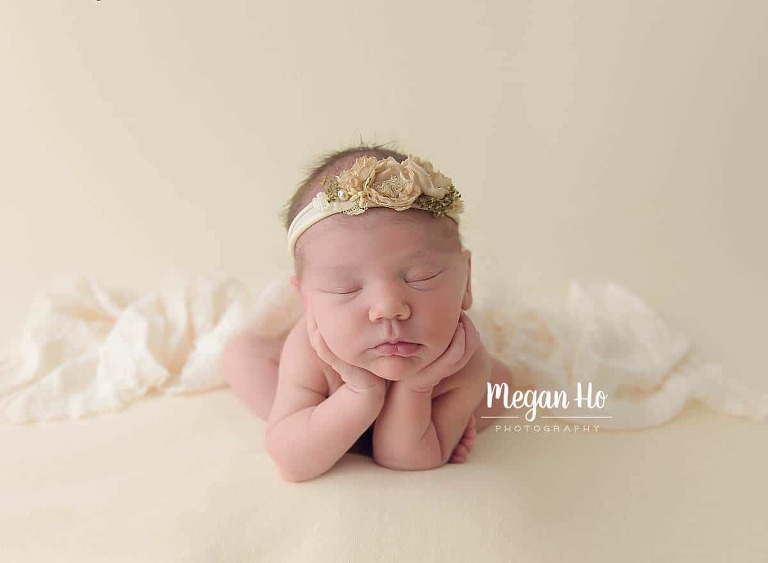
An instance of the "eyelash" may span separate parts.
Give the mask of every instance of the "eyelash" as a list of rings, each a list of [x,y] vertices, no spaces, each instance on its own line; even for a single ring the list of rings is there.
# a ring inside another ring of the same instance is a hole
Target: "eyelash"
[[[421,283],[425,282],[430,281],[439,276],[444,270],[441,270],[433,275],[425,278],[409,281],[405,282],[411,284],[416,283]],[[332,292],[338,295],[350,295],[356,293],[360,291],[359,289],[356,290]]]
[[[424,278],[407,282],[405,283],[414,283],[430,281],[438,276],[442,273],[442,270],[431,276]]]

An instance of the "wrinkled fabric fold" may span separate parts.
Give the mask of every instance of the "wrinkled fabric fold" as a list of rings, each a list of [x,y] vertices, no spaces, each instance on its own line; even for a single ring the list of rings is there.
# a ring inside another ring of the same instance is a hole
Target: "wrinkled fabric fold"
[[[68,280],[60,287],[36,297],[23,331],[19,351],[0,362],[0,420],[16,424],[65,418],[79,418],[120,409],[150,394],[180,394],[207,391],[224,386],[218,364],[221,353],[228,340],[252,321],[265,328],[277,308],[265,306],[273,295],[271,287],[284,288],[284,283],[271,283],[258,299],[238,280],[213,277],[197,277],[175,291],[142,294],[104,287],[92,279],[83,277]],[[279,309],[285,313],[287,301],[281,295]],[[276,319],[288,322],[285,314]]]

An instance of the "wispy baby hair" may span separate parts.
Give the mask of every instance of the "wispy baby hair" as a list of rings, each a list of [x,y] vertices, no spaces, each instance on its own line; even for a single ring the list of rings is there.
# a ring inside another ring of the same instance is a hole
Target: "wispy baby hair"
[[[358,146],[354,146],[322,155],[317,160],[309,169],[305,178],[298,187],[284,207],[281,216],[283,226],[287,231],[297,214],[311,201],[318,191],[322,190],[321,183],[324,177],[332,177],[342,172],[345,167],[343,163],[361,156],[373,156],[379,159],[392,157],[399,162],[405,160],[407,156],[395,150],[384,148],[389,143],[378,145],[367,145],[361,142]]]

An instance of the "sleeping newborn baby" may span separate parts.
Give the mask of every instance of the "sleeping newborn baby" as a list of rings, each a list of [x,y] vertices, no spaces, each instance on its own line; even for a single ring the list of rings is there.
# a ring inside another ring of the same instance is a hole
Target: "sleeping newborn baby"
[[[346,453],[365,453],[381,466],[402,470],[432,469],[449,462],[465,462],[473,446],[476,431],[485,428],[500,407],[486,408],[486,383],[512,382],[508,368],[489,354],[466,311],[472,305],[471,254],[462,244],[457,221],[464,204],[452,181],[421,159],[378,148],[356,148],[329,155],[301,185],[287,207],[288,244],[296,270],[290,281],[302,299],[304,315],[282,339],[271,339],[249,331],[230,342],[222,358],[223,375],[233,390],[260,416],[268,420],[264,445],[285,480],[307,481],[329,470]]]

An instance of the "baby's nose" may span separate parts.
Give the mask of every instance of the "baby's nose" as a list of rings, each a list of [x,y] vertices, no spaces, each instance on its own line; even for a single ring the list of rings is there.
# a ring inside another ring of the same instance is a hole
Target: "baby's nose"
[[[373,322],[383,319],[391,319],[396,318],[400,320],[405,320],[410,317],[411,310],[403,291],[397,288],[385,287],[373,293],[371,304],[369,311],[369,318]]]

